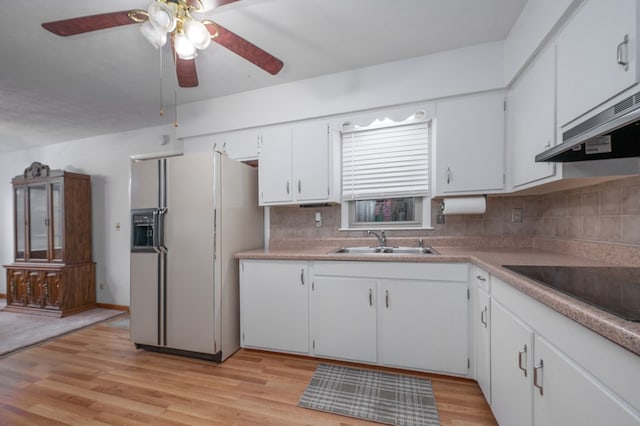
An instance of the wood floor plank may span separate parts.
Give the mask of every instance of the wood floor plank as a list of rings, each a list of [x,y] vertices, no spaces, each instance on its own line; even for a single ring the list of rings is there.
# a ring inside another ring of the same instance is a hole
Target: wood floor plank
[[[221,364],[200,360],[137,350],[129,340],[128,330],[103,324],[75,332],[0,360],[0,424],[23,425],[113,425],[266,426],[361,426],[378,424],[298,407],[297,402],[320,362],[354,365],[299,356],[292,356],[260,351],[241,350]],[[470,380],[423,373],[414,374],[431,379],[442,426],[475,426],[496,425],[495,420],[477,384]],[[399,370],[381,369],[408,374],[415,373]]]

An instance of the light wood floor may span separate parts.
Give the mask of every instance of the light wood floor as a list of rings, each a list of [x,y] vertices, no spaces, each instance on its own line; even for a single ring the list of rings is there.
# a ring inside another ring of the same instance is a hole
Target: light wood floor
[[[320,360],[254,351],[241,350],[222,364],[136,350],[130,341],[127,329],[98,325],[21,352],[0,360],[0,424],[5,425],[252,425],[373,425],[377,424],[297,407],[297,402]],[[470,380],[423,374],[419,375],[431,378],[442,425],[492,425],[496,424],[477,384]]]

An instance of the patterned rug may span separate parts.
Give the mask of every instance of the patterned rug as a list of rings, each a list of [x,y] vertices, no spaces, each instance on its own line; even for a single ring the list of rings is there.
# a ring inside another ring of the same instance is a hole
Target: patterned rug
[[[430,380],[421,378],[377,371],[322,364],[317,368],[307,388],[304,392],[298,404],[302,407],[393,425],[419,426],[439,426],[439,418]]]
[[[17,352],[79,329],[87,327],[127,313],[119,310],[97,308],[81,312],[61,318],[50,317],[24,313],[18,313],[2,311],[6,301],[2,300],[0,304],[0,359]]]

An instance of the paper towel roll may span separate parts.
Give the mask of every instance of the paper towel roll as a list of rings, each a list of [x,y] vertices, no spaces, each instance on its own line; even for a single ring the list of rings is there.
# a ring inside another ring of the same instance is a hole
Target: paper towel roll
[[[473,197],[445,198],[440,205],[441,212],[446,215],[449,214],[483,214],[486,210],[486,198],[483,196],[475,196]]]

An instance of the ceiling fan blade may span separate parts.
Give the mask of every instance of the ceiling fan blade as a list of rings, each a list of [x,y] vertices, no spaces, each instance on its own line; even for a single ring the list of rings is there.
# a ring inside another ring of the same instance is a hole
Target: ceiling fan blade
[[[143,22],[148,19],[146,12],[139,10],[127,10],[100,14],[43,23],[42,27],[56,35],[63,36],[68,36],[125,25]]]
[[[180,87],[186,88],[191,87],[198,87],[198,80],[196,66],[194,59],[188,60],[181,59],[176,56],[176,70],[179,88]]]
[[[228,49],[273,75],[275,75],[283,68],[283,62],[279,59],[258,47],[236,34],[218,24],[211,21],[203,21],[212,37],[213,41]]]

